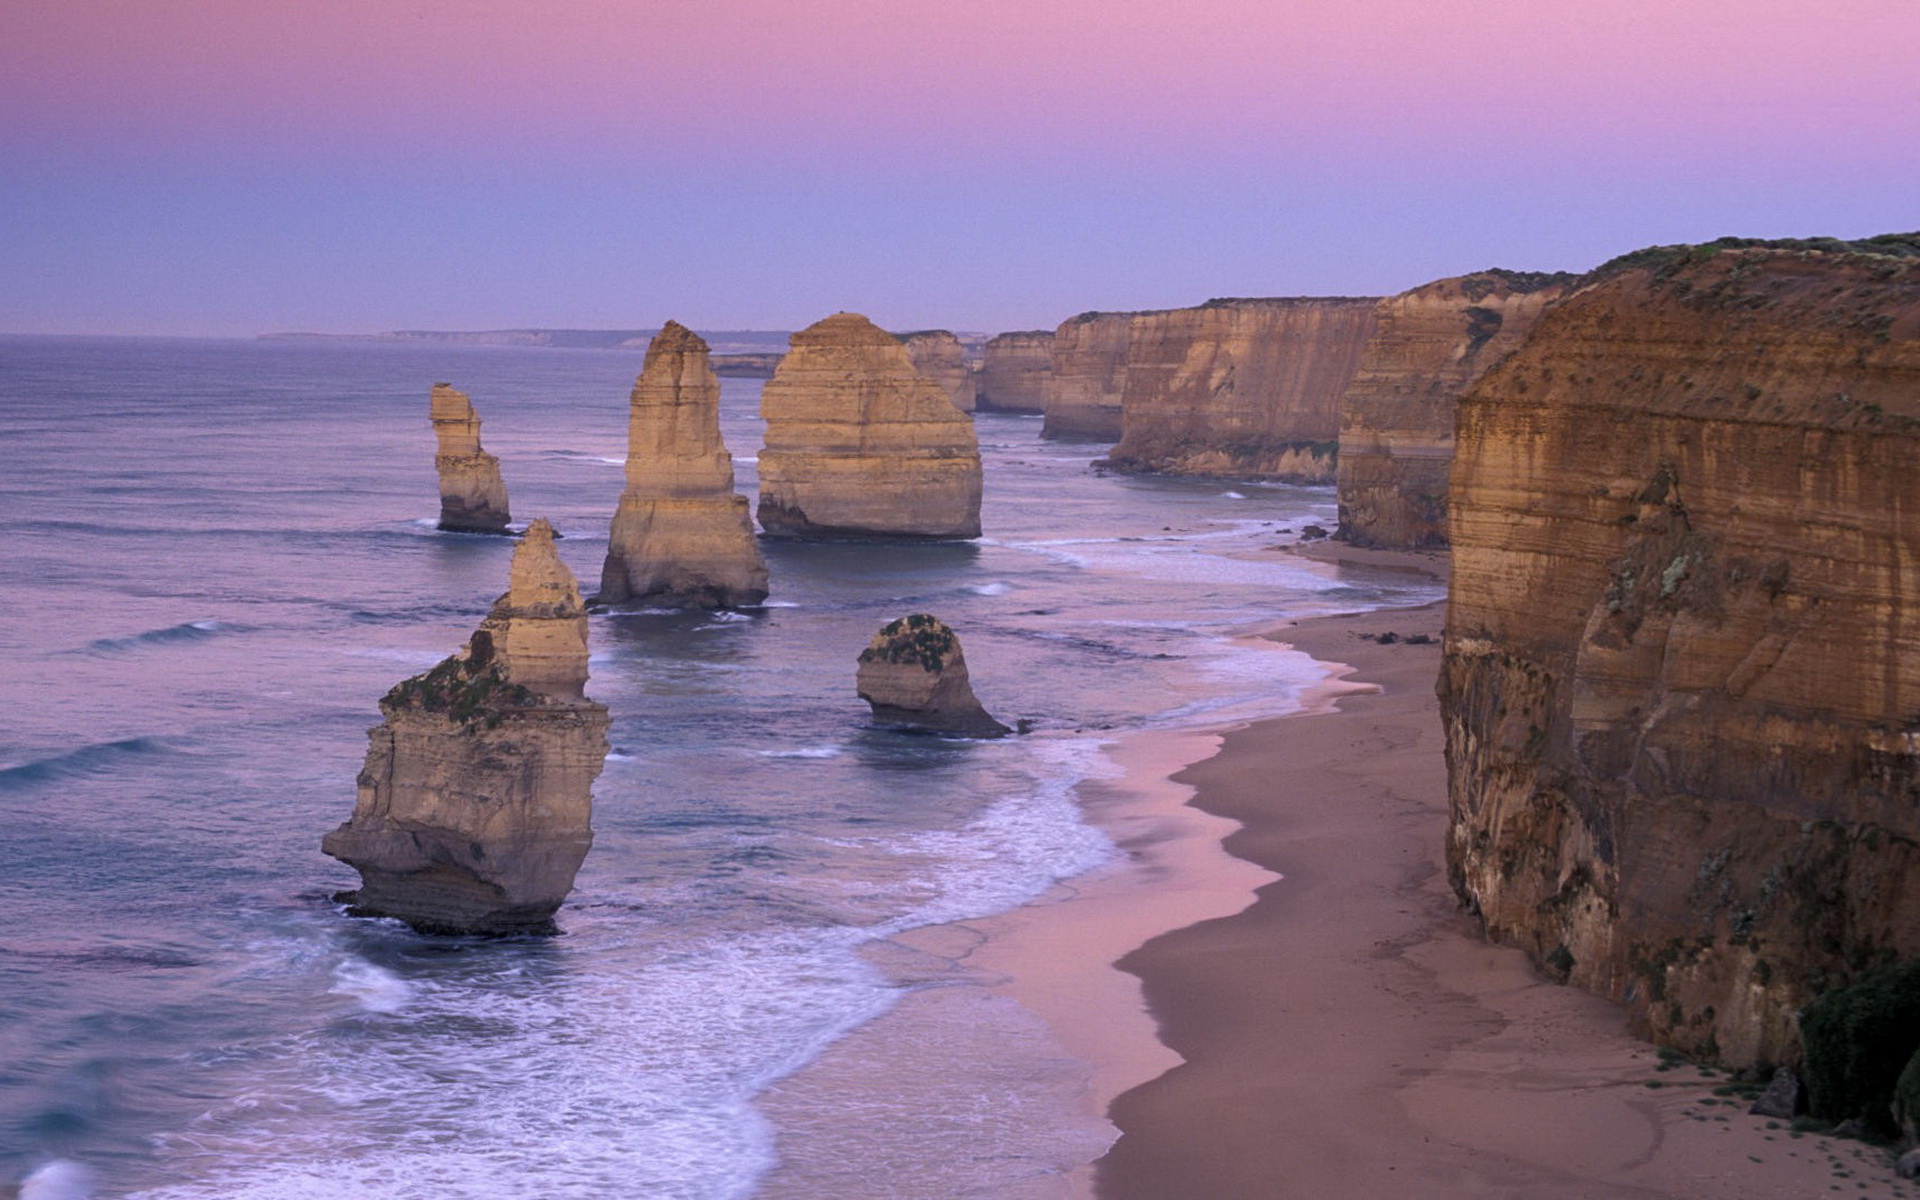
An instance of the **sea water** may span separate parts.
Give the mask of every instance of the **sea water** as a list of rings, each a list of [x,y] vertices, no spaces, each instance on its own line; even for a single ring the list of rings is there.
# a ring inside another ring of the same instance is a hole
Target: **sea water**
[[[0,537],[8,618],[0,624],[0,1186],[31,1178],[38,1196],[248,1197],[747,1197],[788,1160],[868,1151],[888,1171],[873,1196],[991,1192],[1005,1167],[1058,1156],[1057,1049],[1008,1006],[917,1047],[898,1074],[872,1070],[811,1101],[813,1124],[781,1129],[756,1101],[851,1031],[881,1029],[901,994],[928,982],[886,967],[888,939],[908,929],[1002,913],[1115,854],[1077,807],[1074,784],[1107,769],[1100,747],[1128,731],[1284,710],[1319,673],[1303,656],[1250,649],[1243,635],[1284,617],[1425,600],[1430,585],[1322,566],[1274,550],[1334,516],[1331,490],[1108,476],[1088,465],[1101,448],[1041,441],[1037,419],[982,413],[986,537],[960,545],[766,544],[773,591],[766,607],[738,613],[644,612],[593,617],[590,694],[611,708],[613,750],[595,790],[596,841],[551,940],[424,938],[393,922],[349,919],[329,897],[357,879],[318,850],[319,836],[346,818],[379,696],[458,648],[505,584],[510,540],[438,533],[427,389],[443,379],[473,395],[520,521],[549,516],[583,588],[593,590],[620,488],[634,352],[353,343],[0,338]],[[982,701],[1032,733],[998,741],[943,740],[873,729],[853,689],[854,658],[881,623],[931,611],[959,630]],[[908,1071],[981,1113],[961,1164],[891,1095]],[[744,491],[753,492],[759,383],[725,381],[722,422]]]

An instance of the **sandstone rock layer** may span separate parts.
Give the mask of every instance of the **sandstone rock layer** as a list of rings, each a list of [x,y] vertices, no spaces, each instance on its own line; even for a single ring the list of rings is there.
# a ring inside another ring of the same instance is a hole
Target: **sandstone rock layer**
[[[1045,381],[1043,437],[1113,443],[1121,437],[1121,417],[1134,317],[1139,314],[1124,312],[1087,312],[1065,321],[1056,329],[1052,342],[1050,370]]]
[[[1136,315],[1132,320],[1121,395],[1122,431],[1107,464],[1119,470],[1326,484],[1334,481],[1340,402],[1374,330],[1377,298],[1335,298],[1216,300],[1199,307]]]
[[[719,426],[720,385],[710,366],[706,341],[671,320],[651,342],[631,395],[626,485],[613,521],[596,604],[683,607],[731,607],[761,603],[768,594],[768,573],[758,547],[746,497],[735,493],[733,465]]]
[[[373,729],[352,818],[323,839],[322,850],[359,870],[362,888],[345,896],[355,915],[396,917],[427,932],[506,934],[548,931],[592,842],[591,789],[607,750],[608,710],[583,695],[587,672],[587,616],[572,574],[558,557],[548,522],[537,520],[514,551],[509,589],[459,654],[393,688],[379,705],[385,720]]]
[[[435,463],[441,492],[441,511],[438,527],[443,531],[504,534],[510,519],[508,500],[497,457],[482,450],[480,438],[481,421],[468,396],[445,383],[435,383],[430,396],[430,414],[437,442]]]
[[[1848,246],[1821,242],[1788,249],[1719,245],[1631,256],[1547,313],[1523,347],[1486,373],[1461,401],[1451,495],[1452,587],[1441,691],[1451,779],[1450,874],[1495,938],[1520,944],[1556,976],[1626,1002],[1654,1038],[1740,1066],[1796,1060],[1795,1010],[1877,961],[1920,954],[1920,469],[1920,236]]]
[[[898,335],[915,367],[926,377],[939,385],[957,409],[963,412],[973,412],[977,405],[977,376],[966,352],[966,348],[957,335],[945,330],[908,332]]]
[[[929,614],[912,614],[884,625],[858,659],[857,686],[860,697],[869,702],[876,722],[919,731],[996,738],[1012,731],[990,716],[975,696],[959,640],[950,628]]]
[[[980,534],[981,463],[971,419],[954,406],[939,386],[918,373],[900,341],[858,314],[840,313],[793,335],[789,352],[762,393],[762,414],[768,426],[760,463],[759,521],[768,536],[790,538],[898,538],[948,540],[974,538]]]
[[[1053,331],[1020,331],[999,334],[985,343],[979,379],[977,407],[981,410],[1029,413],[1045,413],[1047,381],[1051,373],[1054,336]]]
[[[1406,550],[1446,545],[1447,480],[1451,467],[1457,399],[1476,378],[1522,343],[1547,307],[1575,286],[1578,276],[1490,270],[1427,284],[1380,302],[1376,328],[1341,402],[1337,477],[1341,538],[1359,546]]]

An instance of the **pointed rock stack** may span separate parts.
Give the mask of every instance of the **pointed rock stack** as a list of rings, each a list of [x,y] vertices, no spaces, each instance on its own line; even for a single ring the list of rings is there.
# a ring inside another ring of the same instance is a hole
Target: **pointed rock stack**
[[[1011,730],[989,715],[971,690],[969,674],[959,640],[949,627],[929,614],[912,614],[884,625],[858,659],[857,687],[860,697],[869,702],[876,722],[919,731],[999,738]]]
[[[652,341],[631,396],[626,486],[613,521],[597,604],[713,608],[759,604],[768,594],[768,573],[757,544],[746,498],[735,492],[733,465],[718,425],[720,386],[710,366],[707,342],[671,320]]]
[[[860,315],[841,312],[791,336],[791,349],[762,393],[762,414],[768,425],[760,462],[759,522],[769,536],[795,538],[899,538],[959,541],[980,535],[981,463],[971,419],[955,407],[940,386],[918,373],[901,342]]]
[[[480,448],[481,420],[466,394],[445,383],[435,383],[430,396],[430,414],[437,441],[436,463],[441,495],[441,513],[438,526],[442,531],[505,534],[510,518],[507,493],[500,474],[498,458]]]
[[[384,722],[373,729],[352,818],[323,839],[322,850],[359,870],[362,888],[343,896],[355,915],[396,917],[425,932],[497,934],[548,932],[591,843],[591,788],[607,752],[608,711],[583,695],[587,672],[587,615],[573,576],[556,552],[549,523],[535,520],[512,556],[510,587],[459,654],[393,688],[380,703]]]

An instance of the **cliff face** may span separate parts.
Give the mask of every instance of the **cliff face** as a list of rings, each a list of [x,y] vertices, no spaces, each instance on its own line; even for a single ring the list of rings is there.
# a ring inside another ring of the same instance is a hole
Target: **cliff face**
[[[959,640],[950,628],[930,614],[912,614],[884,625],[858,657],[857,690],[861,698],[868,701],[876,722],[918,731],[998,738],[1011,730],[990,716],[975,696]]]
[[[1054,336],[1051,331],[1022,331],[999,334],[986,343],[979,379],[977,408],[984,410],[1039,413],[1045,412],[1047,381],[1051,372]]]
[[[1299,298],[1213,301],[1204,306],[1136,316],[1132,327],[1123,394],[1122,437],[1107,460],[1116,469],[1313,483],[1333,482],[1340,398],[1358,366],[1360,353],[1374,329],[1376,298]]]
[[[1341,400],[1337,478],[1340,520],[1338,536],[1358,546],[1411,549],[1446,545],[1447,481],[1453,455],[1455,414],[1459,396],[1488,368],[1521,344],[1547,307],[1574,287],[1579,277],[1492,270],[1430,283],[1380,302],[1376,330],[1364,349],[1356,374]]]
[[[614,515],[597,603],[721,607],[758,604],[767,597],[768,573],[756,542],[746,497],[735,493],[733,466],[719,427],[720,384],[710,368],[705,340],[671,320],[652,341],[631,394],[626,486]]]
[[[1452,590],[1441,690],[1451,781],[1450,873],[1495,938],[1523,945],[1549,972],[1628,1003],[1652,1037],[1742,1066],[1797,1058],[1794,1010],[1878,960],[1920,954],[1920,470],[1920,261],[1874,254],[1704,247],[1630,259],[1549,311],[1524,346],[1485,374],[1462,400],[1451,490]]]
[[[949,330],[914,331],[898,335],[915,367],[925,376],[938,384],[959,411],[973,413],[977,402],[977,378],[961,340]]]
[[[430,414],[437,441],[435,464],[440,483],[441,513],[438,528],[445,531],[505,534],[510,518],[507,496],[496,456],[483,452],[480,440],[481,421],[468,396],[445,383],[435,383],[430,396]]]
[[[509,588],[460,653],[392,689],[379,705],[385,720],[373,729],[352,818],[323,839],[322,849],[360,871],[362,888],[345,896],[356,915],[397,917],[424,931],[497,934],[547,931],[591,843],[591,789],[607,750],[608,710],[583,696],[587,672],[586,613],[573,577],[556,553],[550,525],[538,519],[514,551]]]
[[[792,335],[792,347],[762,394],[762,414],[767,423],[765,447],[758,462],[761,488],[757,517],[768,536],[780,537],[966,539],[980,535],[981,464],[971,419],[954,407],[940,387],[917,372],[900,341],[857,314],[841,313]]]
[[[1060,324],[1053,337],[1050,370],[1044,385],[1044,437],[1112,443],[1121,437],[1121,405],[1125,388],[1134,312],[1088,312]]]

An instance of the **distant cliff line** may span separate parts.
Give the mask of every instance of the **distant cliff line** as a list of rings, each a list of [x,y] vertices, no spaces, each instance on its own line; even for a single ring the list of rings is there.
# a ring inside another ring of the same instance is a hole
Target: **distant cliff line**
[[[610,330],[524,328],[476,331],[406,330],[369,333],[338,334],[303,332],[278,332],[259,335],[263,340],[329,340],[483,345],[488,346],[534,346],[568,349],[631,349],[643,352],[660,329],[622,329]],[[749,330],[698,330],[714,349],[737,353],[784,353],[791,331]]]

